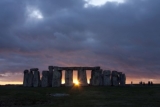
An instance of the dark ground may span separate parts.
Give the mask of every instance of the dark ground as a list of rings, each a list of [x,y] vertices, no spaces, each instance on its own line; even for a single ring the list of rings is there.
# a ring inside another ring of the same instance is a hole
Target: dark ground
[[[142,86],[134,85],[136,86],[115,87],[90,87],[92,86],[86,87],[79,87],[77,86],[73,87],[69,87],[49,88],[28,88],[12,86],[0,86],[0,107],[23,107],[21,106],[30,107],[160,107],[160,85],[148,86]],[[70,96],[62,97],[56,97],[50,96],[50,94],[54,94],[57,93],[63,93],[70,94]]]

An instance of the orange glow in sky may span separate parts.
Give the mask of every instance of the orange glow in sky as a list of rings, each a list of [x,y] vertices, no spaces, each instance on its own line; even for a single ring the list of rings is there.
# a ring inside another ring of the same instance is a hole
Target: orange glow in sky
[[[8,81],[4,82],[3,81],[1,82],[0,80],[0,85],[13,84],[23,84],[23,82],[13,82],[15,81],[11,82],[6,82]]]

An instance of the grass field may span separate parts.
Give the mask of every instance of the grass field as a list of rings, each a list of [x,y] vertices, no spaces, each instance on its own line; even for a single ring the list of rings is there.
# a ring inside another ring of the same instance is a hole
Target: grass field
[[[160,86],[136,86],[132,87],[128,86],[124,87],[90,87],[92,86],[86,87],[79,87],[77,86],[73,87],[69,87],[49,88],[31,88],[17,87],[13,87],[1,86],[0,89],[0,107],[23,107],[21,106],[30,107],[160,107]],[[61,97],[56,97],[50,96],[50,94],[54,94],[57,93],[64,93],[69,94],[69,96]]]

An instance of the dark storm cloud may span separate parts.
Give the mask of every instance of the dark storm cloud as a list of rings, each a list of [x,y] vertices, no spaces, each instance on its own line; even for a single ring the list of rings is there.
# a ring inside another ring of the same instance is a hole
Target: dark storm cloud
[[[47,65],[70,66],[95,66],[100,65],[104,69],[118,70],[126,73],[129,77],[150,78],[159,78],[160,60],[160,24],[160,1],[158,0],[150,1],[152,0],[126,0],[124,4],[108,3],[100,7],[94,6],[84,7],[85,3],[83,0],[27,0],[23,1],[9,0],[1,0],[0,3],[1,10],[0,11],[0,55],[1,73],[10,72],[22,72],[22,70],[32,67],[38,67],[41,69],[47,69]],[[29,17],[30,13],[36,10],[40,11],[43,16],[43,19],[39,19],[35,17]],[[26,9],[32,10],[30,12]]]

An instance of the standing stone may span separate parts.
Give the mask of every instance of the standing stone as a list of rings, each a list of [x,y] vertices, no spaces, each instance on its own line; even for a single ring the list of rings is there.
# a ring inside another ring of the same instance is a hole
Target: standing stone
[[[52,80],[52,87],[60,87],[61,85],[62,71],[59,67],[54,67],[53,75]]]
[[[29,72],[28,70],[24,70],[24,75],[23,82],[23,86],[25,87],[29,86],[28,85]]]
[[[53,75],[53,66],[50,66],[48,67],[49,71],[49,78],[48,76],[49,81],[49,85],[51,88],[52,84],[53,79],[52,81]]]
[[[121,85],[122,83],[122,72],[117,72],[118,74],[118,84]]]
[[[112,71],[111,81],[113,86],[118,86],[119,85],[118,76],[118,72],[116,71]]]
[[[103,84],[102,77],[102,70],[100,69],[98,70],[94,69],[96,70],[92,70],[91,75],[91,77],[90,84],[94,86],[98,86]]]
[[[111,77],[111,71],[109,70],[104,70],[103,73],[103,85],[106,86],[110,86],[111,84],[111,80],[110,75]]]
[[[40,74],[37,67],[36,69],[32,69],[33,71],[33,87],[39,87],[40,85]]]
[[[49,85],[49,71],[42,71],[41,86],[44,87],[48,87]]]
[[[80,86],[87,86],[88,85],[87,81],[86,70],[82,68],[81,67],[78,71],[78,79]]]
[[[28,87],[32,87],[33,85],[33,72],[31,70],[28,75]]]
[[[123,87],[126,83],[126,76],[127,75],[123,74],[121,76],[121,83],[120,83]]]
[[[65,86],[73,86],[73,70],[69,69],[65,71]]]
[[[104,82],[103,79],[103,75],[101,71],[100,78],[100,84],[98,85],[103,86]]]

